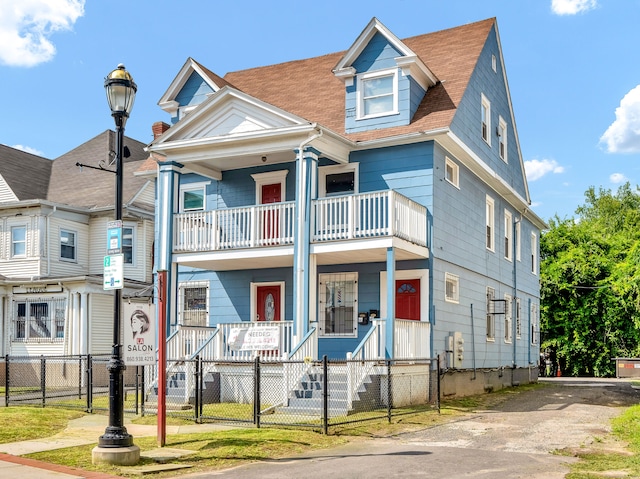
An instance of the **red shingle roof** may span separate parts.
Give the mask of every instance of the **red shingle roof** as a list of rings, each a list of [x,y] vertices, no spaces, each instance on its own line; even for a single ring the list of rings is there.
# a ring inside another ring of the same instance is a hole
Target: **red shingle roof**
[[[485,20],[441,31],[409,38],[402,40],[433,72],[441,82],[428,91],[409,125],[368,131],[345,135],[345,93],[343,81],[335,77],[332,70],[343,56],[345,51],[318,57],[228,73],[223,79],[246,93],[277,107],[328,128],[354,141],[364,141],[435,129],[449,126],[465,90],[488,35],[495,23],[495,18]]]

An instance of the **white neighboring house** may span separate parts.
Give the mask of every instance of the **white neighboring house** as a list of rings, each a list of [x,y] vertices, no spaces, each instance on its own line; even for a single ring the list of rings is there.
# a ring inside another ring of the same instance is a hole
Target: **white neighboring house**
[[[109,354],[112,348],[113,328],[113,292],[103,290],[103,262],[107,247],[107,223],[114,220],[115,174],[90,168],[79,168],[78,163],[115,171],[115,165],[110,164],[115,146],[115,132],[108,130],[53,161],[2,145],[0,149],[0,351],[1,355],[20,356],[99,354]],[[152,295],[152,277],[155,189],[154,183],[135,173],[149,157],[143,143],[124,137],[130,156],[124,159],[123,216],[123,241],[125,288],[122,296],[133,301],[147,301]]]

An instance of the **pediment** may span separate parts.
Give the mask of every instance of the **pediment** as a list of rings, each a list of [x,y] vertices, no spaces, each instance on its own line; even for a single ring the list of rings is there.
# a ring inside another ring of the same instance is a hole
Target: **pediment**
[[[309,124],[307,120],[291,114],[243,93],[231,87],[226,86],[203,103],[189,113],[169,130],[159,140],[158,144],[181,140],[194,140],[225,137],[227,138],[249,136],[254,133],[258,133]]]

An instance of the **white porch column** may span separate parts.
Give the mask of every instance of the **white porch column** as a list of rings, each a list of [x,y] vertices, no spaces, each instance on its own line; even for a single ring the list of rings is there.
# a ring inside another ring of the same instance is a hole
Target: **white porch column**
[[[79,354],[89,354],[89,319],[88,293],[84,292],[80,293],[79,310]]]
[[[385,325],[385,356],[390,359],[394,358],[395,333],[395,251],[393,247],[388,247],[387,252],[386,266],[387,274],[387,311]]]

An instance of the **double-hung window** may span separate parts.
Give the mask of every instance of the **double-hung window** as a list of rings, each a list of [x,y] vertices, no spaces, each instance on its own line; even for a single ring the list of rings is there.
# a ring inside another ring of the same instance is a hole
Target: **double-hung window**
[[[386,70],[384,71],[374,72],[361,75],[358,78],[358,89],[359,95],[358,112],[358,118],[364,118],[382,116],[397,113],[398,109],[398,87],[397,70]]]
[[[124,263],[134,265],[134,228],[130,226],[123,226],[122,231],[122,252],[124,256]]]
[[[512,215],[509,211],[505,210],[504,215],[504,256],[508,261],[512,261],[513,251],[513,242],[512,244],[513,236],[513,224]]]
[[[512,342],[513,332],[512,303],[512,299],[510,295],[505,294],[504,299],[505,300],[504,307],[504,342],[508,343]]]
[[[533,232],[531,235],[531,271],[533,274],[537,274],[537,270],[538,262],[537,253],[538,249],[537,242],[537,236]]]
[[[11,228],[11,240],[12,244],[11,248],[12,256],[15,257],[26,257],[26,226],[15,226]]]
[[[507,162],[507,125],[505,121],[502,117],[499,117],[498,127],[497,134],[498,132],[499,151],[499,155],[501,159]]]
[[[491,197],[487,196],[486,199],[486,235],[485,233],[486,248],[491,251],[494,251],[495,246],[494,241],[495,208],[494,201]]]
[[[491,108],[489,100],[482,93],[481,102],[481,135],[484,141],[491,145]]]
[[[487,287],[486,294],[486,336],[488,341],[495,341],[495,326],[494,305],[495,291],[492,287]]]
[[[457,164],[446,156],[445,163],[445,178],[449,183],[458,188],[459,188],[459,168]]]
[[[459,277],[450,273],[445,273],[445,300],[448,302],[459,303]]]
[[[184,212],[193,211],[203,211],[205,208],[205,184],[201,183],[181,185],[180,206],[180,211]]]
[[[184,326],[208,326],[208,292],[209,286],[208,282],[188,282],[180,284],[179,289],[179,316],[180,324]]]
[[[320,335],[325,336],[355,336],[357,331],[357,273],[339,273],[335,274],[319,274],[319,315]]]
[[[76,233],[72,231],[61,229],[60,232],[60,259],[64,261],[69,261],[73,262],[77,261],[77,252]]]

